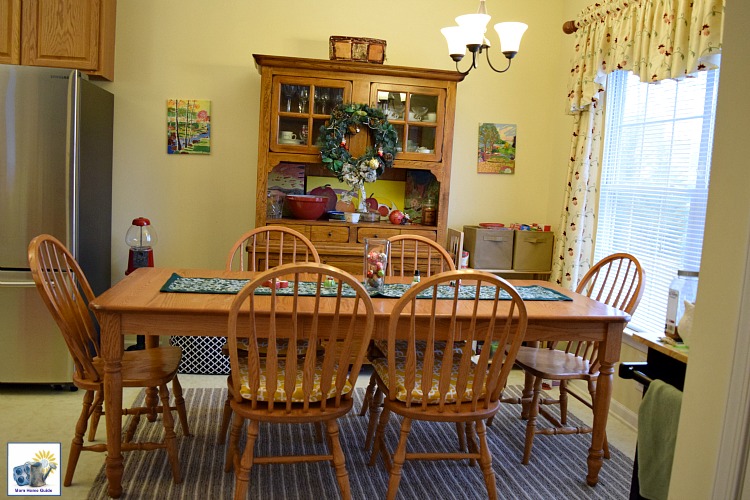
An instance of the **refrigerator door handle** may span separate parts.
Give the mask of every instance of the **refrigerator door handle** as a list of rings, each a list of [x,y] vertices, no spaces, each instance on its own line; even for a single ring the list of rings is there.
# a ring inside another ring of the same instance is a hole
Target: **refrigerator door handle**
[[[0,280],[0,286],[15,287],[23,287],[36,286],[35,282],[33,280],[31,281],[8,281]]]

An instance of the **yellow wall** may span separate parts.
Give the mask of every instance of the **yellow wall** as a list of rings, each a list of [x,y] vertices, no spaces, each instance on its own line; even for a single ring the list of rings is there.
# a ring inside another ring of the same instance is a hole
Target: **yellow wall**
[[[329,35],[350,35],[387,39],[387,64],[445,69],[454,67],[439,28],[453,24],[454,16],[476,11],[476,0],[349,2],[294,0],[279,2],[168,0],[123,0],[117,3],[116,81],[102,84],[115,94],[114,194],[113,207],[113,282],[120,279],[126,267],[127,249],[123,239],[133,217],[148,216],[160,236],[154,250],[157,266],[221,267],[227,249],[240,233],[253,226],[257,152],[259,80],[251,55],[255,53],[327,59]],[[555,225],[560,209],[568,145],[569,117],[564,115],[565,80],[570,42],[561,31],[562,3],[539,0],[506,2],[490,0],[487,5],[494,22],[513,19],[530,25],[511,70],[502,76],[491,72],[484,61],[458,88],[449,225],[453,227],[485,221],[529,221]],[[169,97],[212,100],[212,153],[207,156],[167,155],[165,143],[165,102]],[[479,122],[517,123],[519,133],[516,175],[477,175],[474,159]],[[495,30],[487,35],[498,51]],[[494,58],[496,65],[503,64],[503,56]]]

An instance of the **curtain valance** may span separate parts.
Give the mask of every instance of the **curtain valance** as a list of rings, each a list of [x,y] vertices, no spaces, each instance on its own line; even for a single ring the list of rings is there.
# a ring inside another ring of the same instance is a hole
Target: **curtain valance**
[[[617,70],[630,70],[645,82],[655,82],[666,79],[679,79],[698,71],[717,68],[719,61],[723,28],[724,0],[607,0],[591,6],[581,12],[575,22],[577,26],[575,52],[571,67],[568,98],[570,112],[578,112],[597,100],[607,73]]]

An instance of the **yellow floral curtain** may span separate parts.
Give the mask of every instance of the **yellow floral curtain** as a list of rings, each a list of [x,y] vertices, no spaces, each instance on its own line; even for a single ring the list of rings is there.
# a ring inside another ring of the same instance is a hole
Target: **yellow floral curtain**
[[[617,70],[630,70],[644,82],[654,82],[666,79],[679,79],[698,71],[717,68],[720,50],[723,24],[724,0],[610,0],[587,7],[575,21],[577,27],[574,64],[571,69],[568,96],[571,111],[581,110],[591,103],[603,89],[604,79],[607,73]]]
[[[558,231],[551,280],[573,289],[590,266],[593,255],[593,235],[595,230],[596,198],[602,137],[600,100],[605,89],[606,75],[615,70],[629,70],[646,82],[683,78],[693,73],[718,67],[723,28],[724,0],[606,0],[586,8],[576,19],[575,50],[571,65],[568,97],[568,111],[576,116],[573,124],[571,153],[565,199]]]

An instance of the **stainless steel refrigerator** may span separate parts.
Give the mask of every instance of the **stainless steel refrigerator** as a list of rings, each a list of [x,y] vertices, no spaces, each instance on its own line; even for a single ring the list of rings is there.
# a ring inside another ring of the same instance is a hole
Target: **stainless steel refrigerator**
[[[72,362],[61,334],[35,288],[28,265],[27,248],[31,238],[42,233],[52,234],[66,244],[82,267],[95,293],[100,294],[110,286],[113,95],[90,82],[79,71],[73,70],[7,65],[0,65],[0,353],[0,383],[37,383],[66,384],[72,381]]]

